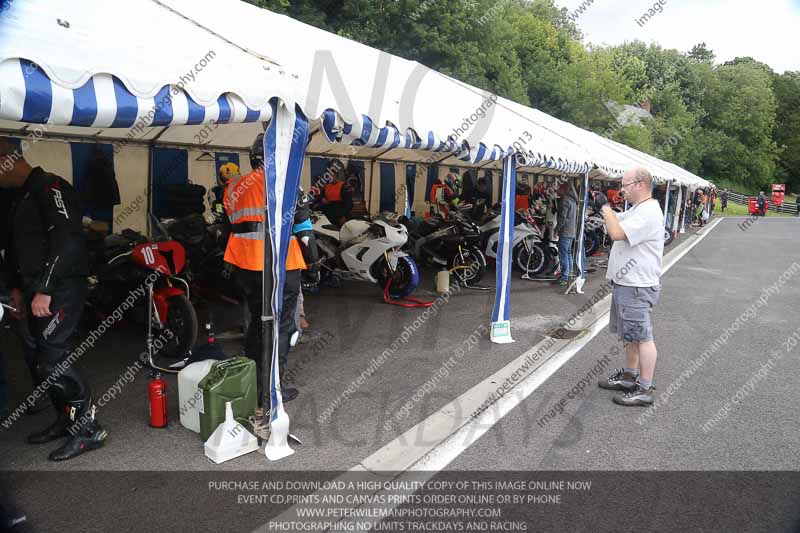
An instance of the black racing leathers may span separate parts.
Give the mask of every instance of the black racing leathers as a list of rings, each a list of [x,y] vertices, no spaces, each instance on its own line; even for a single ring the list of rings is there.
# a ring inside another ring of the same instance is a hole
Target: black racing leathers
[[[20,192],[12,209],[10,223],[11,231],[9,253],[6,270],[7,284],[13,288],[22,288],[28,297],[38,293],[51,294],[62,285],[71,281],[79,282],[88,275],[88,259],[82,227],[82,210],[78,196],[70,184],[62,178],[45,172],[39,167],[33,169]]]
[[[10,214],[10,238],[6,271],[8,285],[23,291],[26,319],[20,322],[17,329],[27,348],[35,358],[36,377],[40,383],[44,384],[61,419],[68,415],[73,423],[91,409],[91,399],[89,386],[69,358],[71,346],[69,340],[80,323],[87,292],[88,257],[82,227],[82,209],[77,195],[70,184],[60,177],[45,172],[40,168],[34,168],[19,192]],[[36,317],[32,315],[31,302],[37,292],[51,296],[49,317]]]

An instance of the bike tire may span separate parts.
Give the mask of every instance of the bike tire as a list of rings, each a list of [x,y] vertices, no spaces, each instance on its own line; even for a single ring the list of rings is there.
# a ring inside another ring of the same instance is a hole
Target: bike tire
[[[382,275],[378,279],[381,290],[385,289],[387,282],[389,282],[389,276],[391,276],[391,282],[388,289],[389,296],[394,299],[405,298],[411,295],[416,289],[419,283],[419,269],[412,257],[408,256],[402,256],[398,258],[397,266],[393,274],[389,270],[388,265],[383,265],[384,270]]]
[[[538,275],[545,269],[545,261],[544,250],[536,243],[532,243],[529,249],[522,244],[518,246],[518,250],[516,254],[516,258],[515,265],[517,269],[531,277]]]
[[[159,356],[170,359],[176,359],[184,357],[194,346],[197,339],[199,328],[196,310],[185,293],[168,298],[168,313],[165,329],[169,329],[175,335],[164,348],[158,352]]]
[[[476,248],[468,248],[452,258],[450,262],[450,268],[458,281],[464,284],[472,284],[481,280],[487,269],[486,260],[481,251]]]

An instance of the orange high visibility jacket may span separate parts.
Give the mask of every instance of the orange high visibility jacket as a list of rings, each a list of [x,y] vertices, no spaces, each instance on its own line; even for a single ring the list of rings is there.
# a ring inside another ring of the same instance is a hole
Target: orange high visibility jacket
[[[306,270],[307,266],[304,259],[300,245],[296,237],[292,236],[290,239],[286,265],[286,271],[297,270]]]
[[[335,181],[325,186],[324,192],[325,198],[328,202],[342,202],[342,189],[344,185],[344,182],[339,181]]]
[[[261,168],[232,181],[226,189],[224,202],[228,216],[232,225],[232,229],[223,260],[240,268],[253,271],[263,271],[264,233],[265,229],[264,218],[264,170]]]
[[[429,202],[434,209],[445,217],[449,217],[449,211],[447,202],[442,200],[452,195],[452,192],[446,184],[438,182],[433,184],[429,196]],[[441,191],[441,198],[439,197]]]
[[[265,227],[264,220],[264,173],[263,168],[252,172],[231,182],[225,190],[224,202],[232,227],[224,257],[225,261],[242,269],[257,271],[263,271],[263,259]],[[288,252],[286,270],[302,270],[307,268],[299,242],[292,236]]]

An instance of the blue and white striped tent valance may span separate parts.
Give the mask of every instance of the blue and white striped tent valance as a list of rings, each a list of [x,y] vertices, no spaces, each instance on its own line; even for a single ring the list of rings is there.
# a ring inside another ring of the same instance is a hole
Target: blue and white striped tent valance
[[[237,95],[230,93],[221,95],[213,105],[205,106],[199,105],[181,87],[174,85],[164,86],[154,97],[146,98],[133,95],[118,78],[107,74],[97,74],[77,89],[64,88],[51,81],[40,67],[26,60],[9,60],[0,64],[0,77],[3,81],[3,86],[0,90],[0,118],[10,121],[68,126],[77,126],[97,128],[125,128],[159,126],[196,125],[207,123],[239,123],[267,121],[271,118],[271,110],[268,106],[261,110],[250,109]]]
[[[520,153],[512,147],[505,149],[495,146],[490,148],[480,142],[477,146],[471,146],[465,141],[459,144],[452,136],[444,140],[434,132],[420,134],[410,130],[404,133],[391,124],[381,127],[377,126],[370,117],[362,115],[361,123],[354,124],[343,122],[335,111],[327,110],[323,116],[322,129],[328,141],[369,148],[422,150],[434,152],[451,153],[457,159],[473,164],[479,164],[502,160],[511,153],[518,153],[519,166],[526,166],[551,169],[570,174],[582,174],[588,172],[591,167],[588,163],[566,161],[532,152]]]

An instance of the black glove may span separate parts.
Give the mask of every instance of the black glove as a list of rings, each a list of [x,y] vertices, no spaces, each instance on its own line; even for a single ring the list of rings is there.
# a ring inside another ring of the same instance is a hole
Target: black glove
[[[224,262],[223,268],[220,274],[221,278],[225,280],[229,280],[232,278],[233,268],[234,268],[232,264],[226,262],[225,264]]]
[[[592,207],[599,212],[604,205],[608,205],[608,200],[605,194],[599,191],[595,191],[593,195]]]
[[[321,280],[320,263],[316,262],[309,265],[308,269],[304,271],[302,276],[303,280],[303,285],[307,287],[314,287],[318,286]]]

